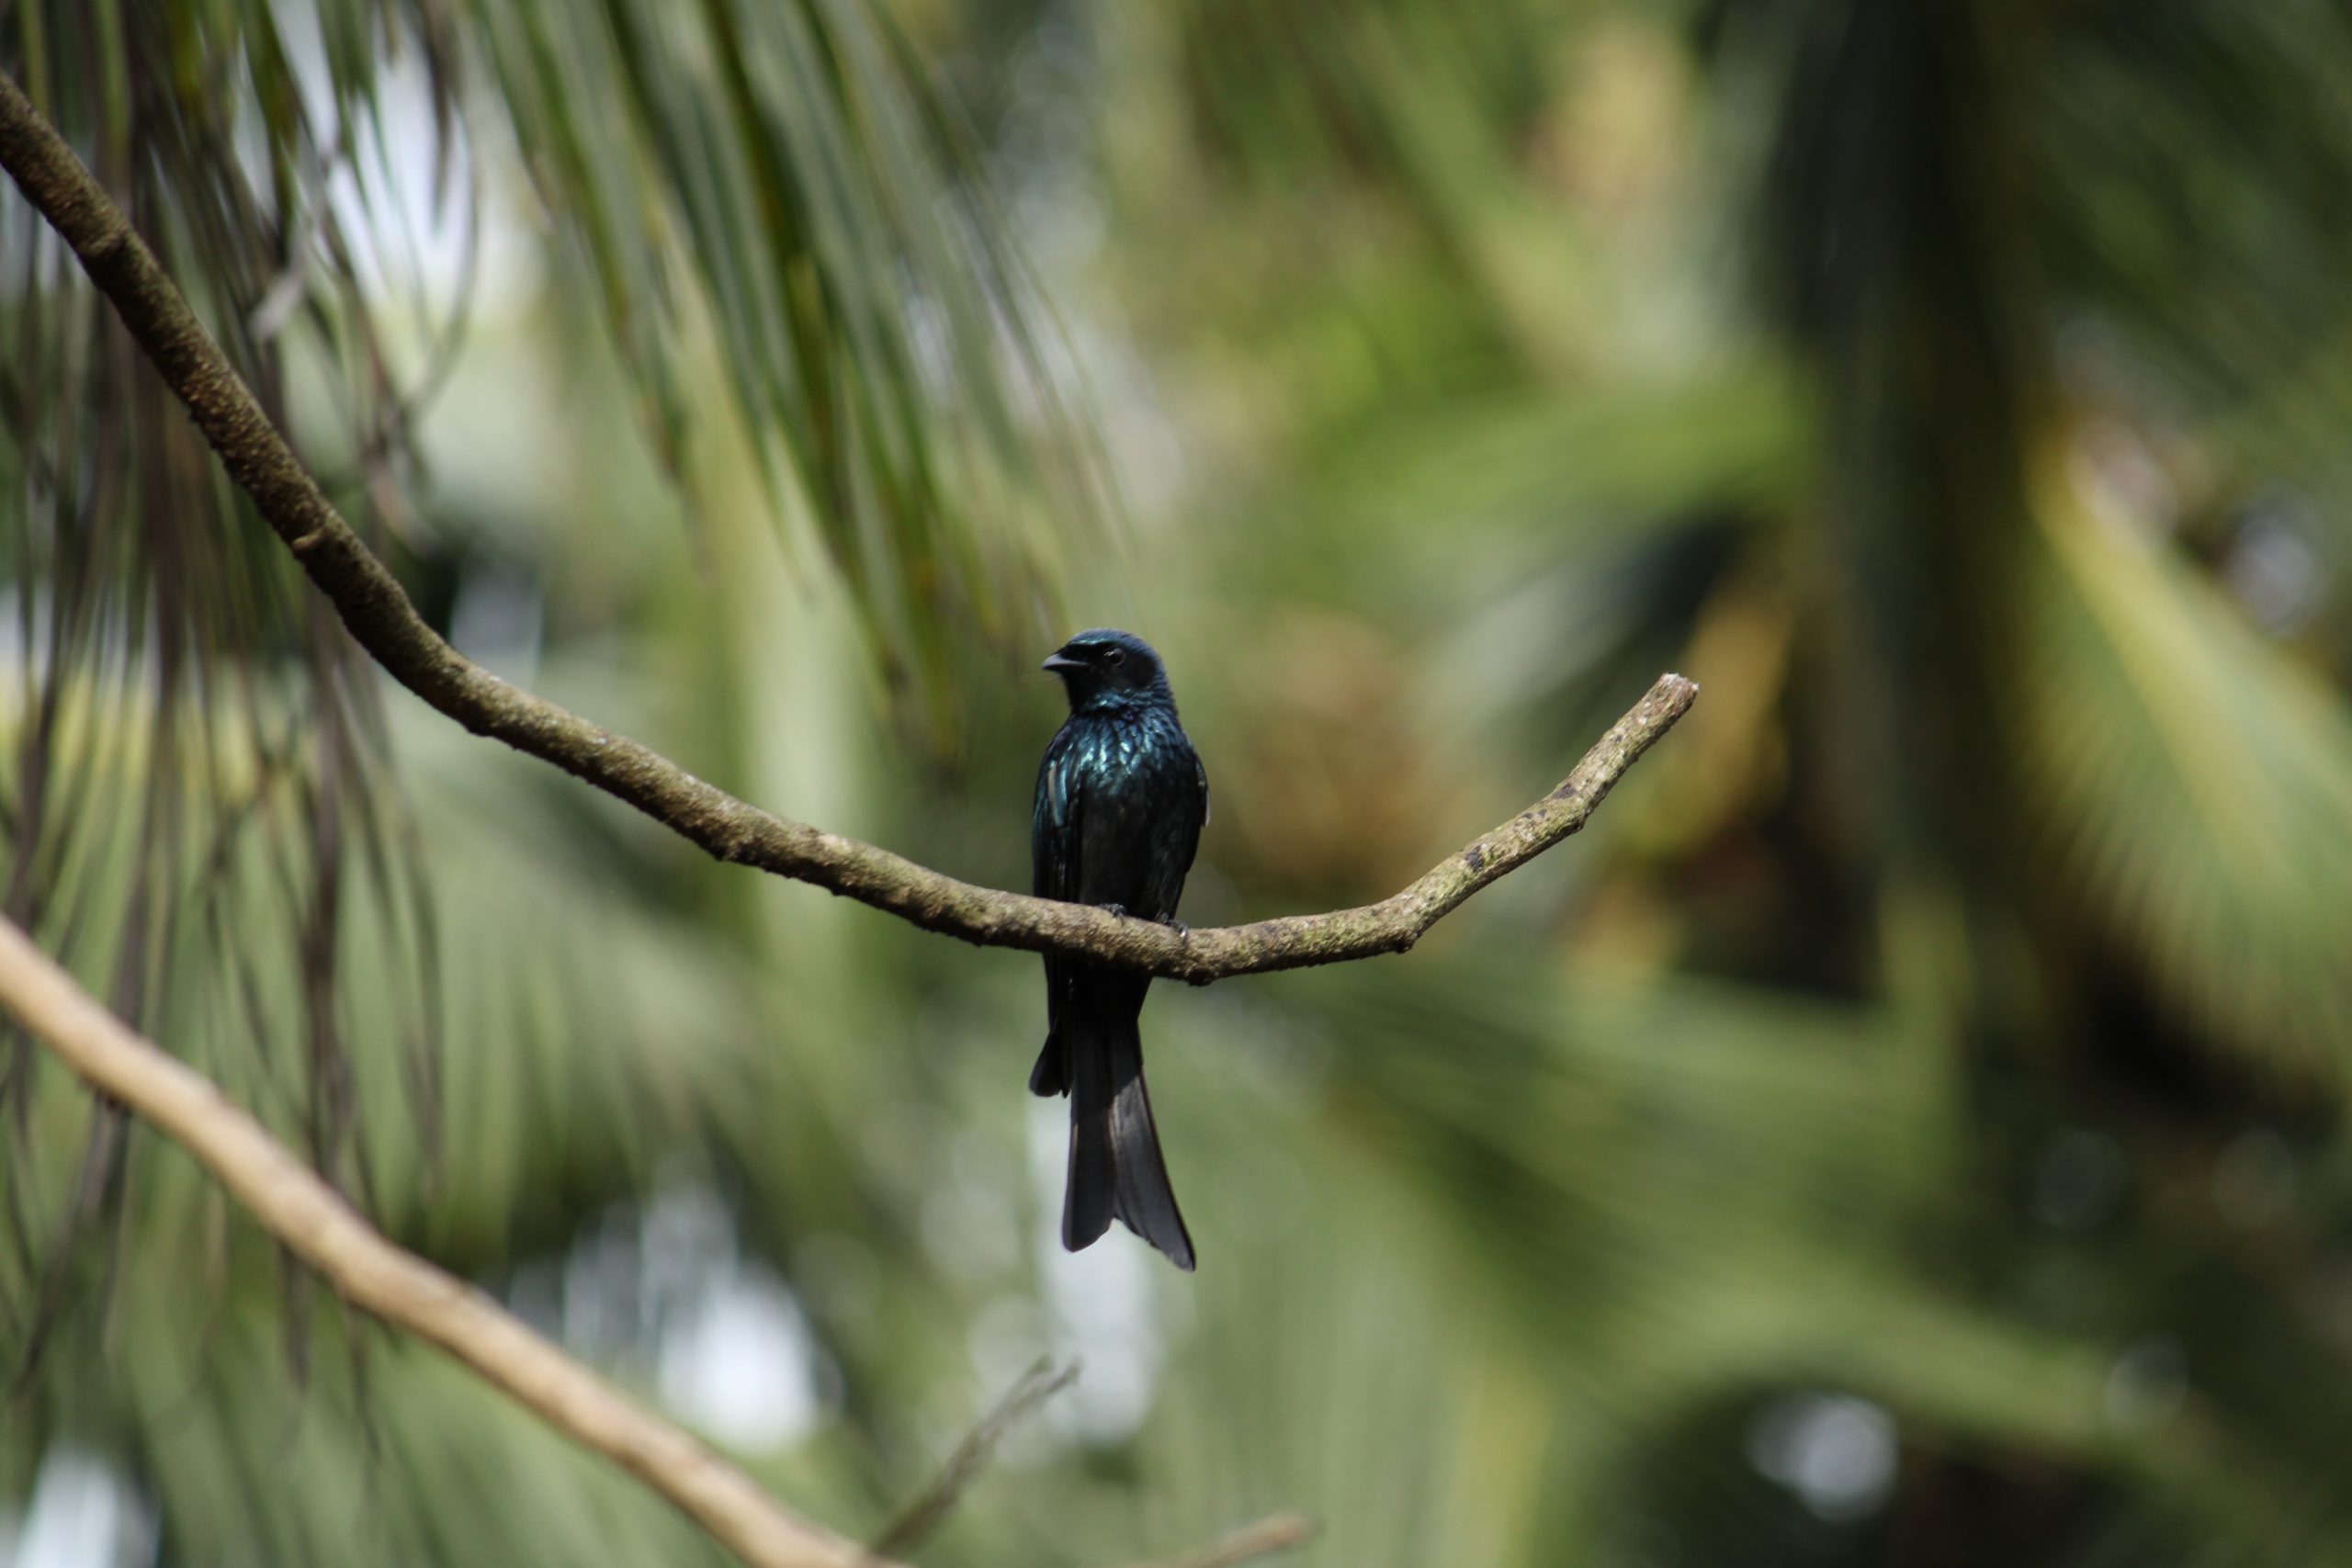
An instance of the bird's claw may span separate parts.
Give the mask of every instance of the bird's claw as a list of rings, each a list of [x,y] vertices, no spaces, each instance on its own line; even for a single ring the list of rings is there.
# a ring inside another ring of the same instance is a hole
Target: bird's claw
[[[1182,919],[1171,917],[1167,919],[1154,922],[1161,924],[1173,931],[1181,942],[1189,940],[1191,927]],[[1115,902],[1105,902],[1094,907],[1118,918],[1130,918],[1131,912],[1122,904]]]

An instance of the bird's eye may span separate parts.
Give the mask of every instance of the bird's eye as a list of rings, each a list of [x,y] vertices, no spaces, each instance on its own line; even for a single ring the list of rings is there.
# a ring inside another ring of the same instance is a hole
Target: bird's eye
[[[1102,658],[1107,666],[1116,667],[1124,663],[1125,656],[1123,650],[1114,648],[1107,650]]]

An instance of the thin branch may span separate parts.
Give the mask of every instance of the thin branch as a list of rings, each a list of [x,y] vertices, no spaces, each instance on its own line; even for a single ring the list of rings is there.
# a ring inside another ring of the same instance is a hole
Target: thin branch
[[[1296,1549],[1312,1539],[1317,1529],[1315,1522],[1305,1515],[1286,1512],[1268,1517],[1193,1552],[1141,1565],[1137,1568],[1228,1568],[1266,1556]]]
[[[937,1476],[874,1538],[870,1551],[879,1558],[907,1552],[939,1526],[971,1483],[989,1463],[1006,1434],[1077,1378],[1080,1364],[1074,1360],[1057,1368],[1049,1357],[1035,1363],[959,1442]]]
[[[96,1002],[12,923],[0,919],[0,1005],[89,1084],[178,1143],[277,1239],[333,1283],[345,1299],[449,1354],[572,1440],[620,1465],[675,1505],[742,1561],[758,1568],[850,1568],[876,1562],[863,1548],[791,1513],[679,1428],[640,1409],[479,1291],[385,1239],[251,1116],[223,1097],[209,1080],[139,1035]]]
[[[1464,899],[1577,830],[1624,771],[1689,708],[1698,687],[1679,676],[1664,676],[1553,792],[1388,899],[1364,908],[1189,932],[1089,908],[976,887],[877,848],[763,812],[702,781],[649,749],[497,678],[457,653],[422,619],[394,577],[334,508],[121,212],[11,78],[0,72],[0,162],[76,255],[243,488],[363,648],[401,684],[466,728],[554,764],[653,818],[716,857],[811,884],[899,916],[922,928],[981,944],[1073,954],[1193,983],[1403,952]]]

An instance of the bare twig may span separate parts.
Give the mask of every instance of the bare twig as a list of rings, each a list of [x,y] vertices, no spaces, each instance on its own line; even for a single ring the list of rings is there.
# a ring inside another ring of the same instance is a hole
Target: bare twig
[[[572,1440],[622,1466],[671,1501],[742,1561],[758,1568],[849,1568],[876,1562],[862,1547],[790,1512],[682,1430],[636,1406],[481,1292],[383,1238],[300,1159],[199,1074],[140,1036],[96,1002],[12,923],[0,919],[0,1005],[98,1091],[119,1102],[184,1147],[275,1237],[334,1284],[345,1298],[449,1354]]]
[[[1193,983],[1403,952],[1464,899],[1577,830],[1624,771],[1690,706],[1698,687],[1679,676],[1664,676],[1550,794],[1389,898],[1371,907],[1188,932],[1098,909],[972,886],[883,850],[758,810],[697,778],[649,749],[501,680],[458,654],[418,615],[399,583],[334,508],[123,215],[12,79],[0,73],[0,163],[64,240],[261,513],[365,649],[401,684],[466,728],[553,763],[645,813],[712,854],[849,896],[929,930],[978,943],[1073,954]]]
[[[1194,1551],[1168,1559],[1161,1559],[1137,1568],[1230,1568],[1260,1558],[1296,1549],[1310,1540],[1317,1530],[1314,1521],[1303,1514],[1287,1512],[1272,1515]]]
[[[1077,1378],[1080,1364],[1074,1360],[1057,1368],[1049,1357],[1035,1363],[961,1440],[937,1476],[874,1539],[870,1551],[878,1558],[905,1553],[939,1526],[966,1489],[990,1461],[999,1443],[1017,1425]]]

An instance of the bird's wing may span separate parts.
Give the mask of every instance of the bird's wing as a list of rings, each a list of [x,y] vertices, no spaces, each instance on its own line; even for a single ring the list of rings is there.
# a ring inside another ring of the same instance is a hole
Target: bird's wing
[[[1195,792],[1179,816],[1179,853],[1176,858],[1175,886],[1169,892],[1168,911],[1171,917],[1183,882],[1195,860],[1201,832],[1209,820],[1211,810],[1210,793],[1204,767],[1195,752],[1191,757]]]
[[[1033,817],[1033,894],[1041,897],[1073,902],[1079,897],[1082,837],[1080,817],[1083,792],[1076,776],[1074,748],[1066,727],[1050,744],[1041,763]],[[1058,1031],[1074,969],[1071,961],[1048,954],[1044,961],[1048,981],[1049,1035]]]
[[[1066,728],[1048,748],[1042,761],[1037,783],[1033,820],[1033,894],[1065,901],[1076,899],[1080,875],[1081,825],[1080,819],[1082,792],[1075,776],[1073,751]]]
[[[1159,808],[1148,827],[1148,845],[1136,911],[1154,919],[1171,919],[1176,915],[1185,880],[1193,863],[1208,808],[1206,776],[1196,756],[1187,755],[1170,772]]]

